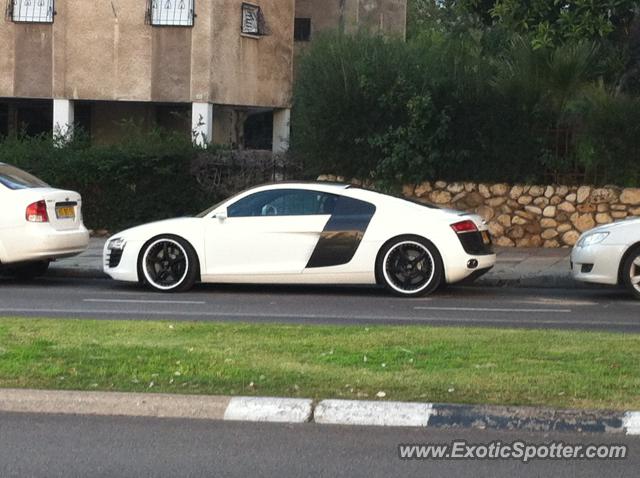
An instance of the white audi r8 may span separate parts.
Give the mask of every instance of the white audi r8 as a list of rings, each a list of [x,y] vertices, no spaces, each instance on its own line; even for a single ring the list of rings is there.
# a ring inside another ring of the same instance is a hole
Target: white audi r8
[[[50,261],[79,254],[87,248],[89,241],[89,233],[83,224],[81,212],[81,196],[76,192],[54,189],[36,177],[15,167],[0,162],[0,272],[24,278],[31,278],[42,274],[47,271]]]
[[[250,189],[222,202],[195,217],[166,220],[133,228],[115,235],[104,245],[104,271],[115,280],[145,283],[154,290],[168,292],[189,290],[197,281],[219,283],[376,284],[383,284],[393,293],[403,296],[416,296],[432,292],[442,283],[455,283],[467,278],[479,276],[494,266],[495,258],[485,222],[478,216],[456,211],[444,210],[348,185],[327,183],[278,183]]]
[[[600,226],[582,234],[572,251],[571,258],[571,267],[574,279],[585,282],[613,285],[624,285],[636,298],[640,299],[640,218],[636,218]]]

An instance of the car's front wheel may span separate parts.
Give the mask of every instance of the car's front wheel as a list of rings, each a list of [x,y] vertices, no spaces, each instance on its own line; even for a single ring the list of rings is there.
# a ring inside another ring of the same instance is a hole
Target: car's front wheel
[[[389,291],[398,296],[411,297],[426,295],[434,291],[443,282],[444,270],[440,255],[434,245],[422,238],[414,236],[404,236],[396,239],[384,246],[379,255],[376,267],[378,276]]]
[[[636,247],[627,257],[622,267],[623,282],[627,289],[638,299],[640,299],[640,247]]]
[[[146,243],[140,254],[138,268],[142,281],[154,290],[161,292],[183,292],[192,288],[198,278],[198,261],[196,253],[192,246],[182,238],[171,236],[159,236]]]

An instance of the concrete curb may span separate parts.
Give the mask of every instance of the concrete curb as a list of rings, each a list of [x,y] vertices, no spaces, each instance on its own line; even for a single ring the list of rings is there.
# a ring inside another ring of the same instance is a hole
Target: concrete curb
[[[314,422],[322,424],[357,425],[386,426],[427,427],[430,418],[432,405],[423,403],[386,402],[339,400],[323,400],[315,407]]]
[[[527,276],[516,278],[482,277],[473,283],[473,285],[487,287],[501,287],[524,288],[558,288],[581,289],[588,289],[593,288],[593,285],[576,281],[572,278],[570,274],[565,275],[542,275],[531,277]]]
[[[470,284],[461,284],[467,287],[479,286],[484,287],[541,288],[558,288],[581,289],[589,289],[594,287],[592,285],[575,281],[569,274],[565,275],[542,275],[531,277],[505,278],[485,276]],[[106,279],[110,278],[101,270],[95,269],[66,268],[53,266],[47,273],[47,277],[62,278],[101,279]]]
[[[275,398],[261,397],[235,397],[230,400],[224,415],[224,420],[261,422],[302,423],[310,421],[313,411],[313,401],[309,399]]]
[[[258,422],[297,423],[314,422],[318,424],[433,428],[503,430],[535,432],[577,432],[640,435],[640,411],[620,412],[577,410],[557,410],[546,408],[443,404],[400,402],[336,400],[325,400],[315,403],[310,399],[258,397],[234,397],[190,395],[27,390],[1,389],[0,394],[0,412],[179,418]]]
[[[47,272],[46,277],[63,278],[93,279],[106,279],[110,278],[101,270],[95,269],[68,268],[52,266]]]
[[[223,419],[231,397],[211,396],[159,394],[99,392],[56,391],[34,390],[4,389],[0,391],[0,411],[9,412],[87,415],[132,416],[174,418]]]
[[[445,404],[434,404],[429,424],[430,427],[447,428],[472,428],[502,430],[515,430],[537,432],[579,432],[602,433],[625,433],[624,413],[606,411],[572,410],[558,410],[546,408],[525,407],[484,406]]]

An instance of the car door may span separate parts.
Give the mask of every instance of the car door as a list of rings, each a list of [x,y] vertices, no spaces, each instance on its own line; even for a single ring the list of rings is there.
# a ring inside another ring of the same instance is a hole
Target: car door
[[[322,192],[304,189],[287,189],[277,188],[257,192],[241,198],[211,219],[206,229],[206,267],[208,276],[295,274],[301,273],[307,264],[336,203],[337,196]]]

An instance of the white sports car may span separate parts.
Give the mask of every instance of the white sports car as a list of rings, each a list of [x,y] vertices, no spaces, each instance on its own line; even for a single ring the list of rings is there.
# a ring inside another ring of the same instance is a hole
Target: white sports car
[[[571,254],[571,266],[574,279],[585,282],[615,285],[624,285],[636,298],[640,299],[640,218],[636,218],[601,226],[584,233],[578,241]]]
[[[0,240],[0,271],[23,278],[30,278],[43,274],[48,268],[50,261],[79,254],[87,248],[89,241],[89,233],[83,224],[81,212],[81,198],[78,193],[51,188],[46,183],[26,172],[4,163],[0,163]]]
[[[278,183],[250,189],[222,202],[195,217],[166,220],[133,228],[115,235],[104,245],[104,271],[116,280],[145,283],[156,291],[187,291],[196,281],[221,283],[382,284],[398,296],[416,296],[432,292],[442,283],[454,283],[470,277],[477,277],[490,269],[496,261],[485,222],[478,216],[434,207],[343,184],[319,183]]]

